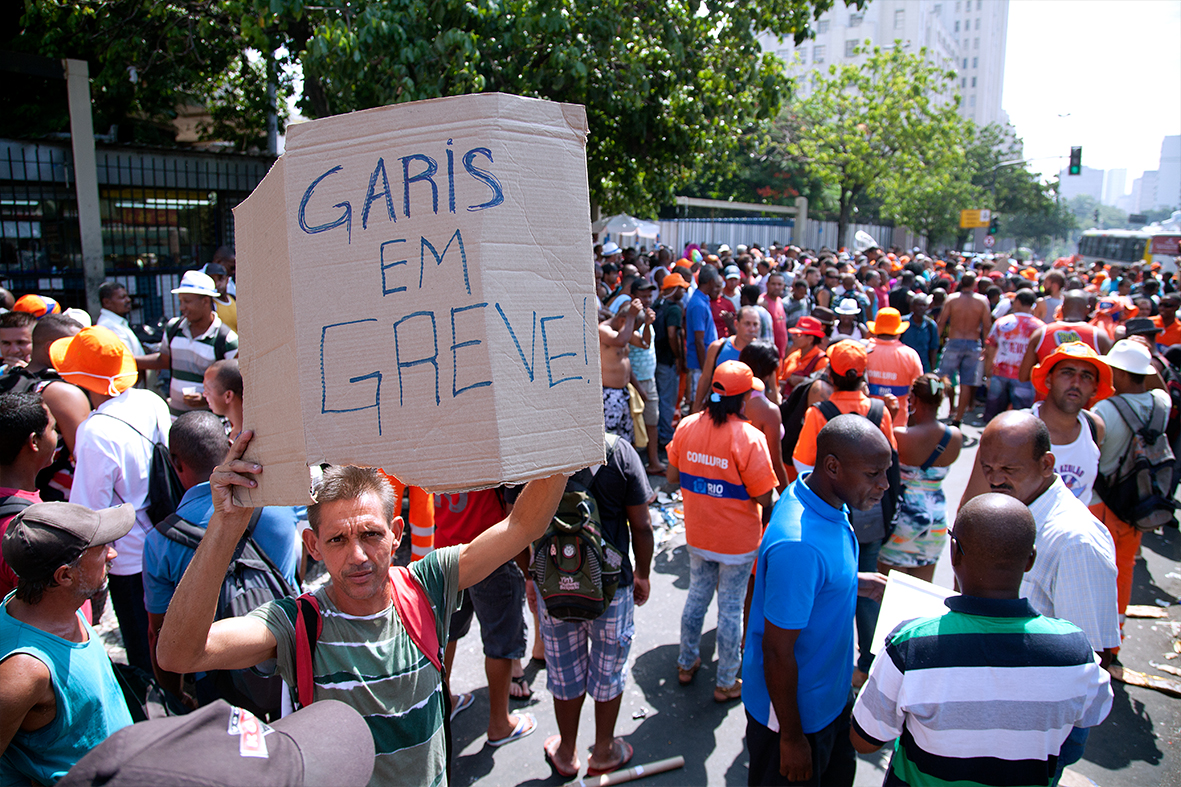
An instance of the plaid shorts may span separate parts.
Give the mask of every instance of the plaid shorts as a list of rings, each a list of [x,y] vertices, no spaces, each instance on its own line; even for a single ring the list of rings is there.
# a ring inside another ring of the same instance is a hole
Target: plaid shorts
[[[549,616],[543,604],[539,604],[540,629],[544,642],[548,691],[558,700],[573,700],[586,693],[596,702],[607,702],[621,695],[627,679],[627,663],[634,634],[634,605],[632,586],[618,588],[612,602],[600,617],[592,621],[568,622],[557,620]]]

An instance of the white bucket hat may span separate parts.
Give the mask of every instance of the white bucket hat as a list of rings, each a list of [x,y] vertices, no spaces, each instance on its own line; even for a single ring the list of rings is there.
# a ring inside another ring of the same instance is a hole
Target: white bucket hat
[[[195,270],[189,270],[184,273],[179,286],[170,291],[174,294],[180,294],[184,293],[209,296],[215,298],[221,297],[213,280],[208,274]]]
[[[839,304],[834,310],[837,314],[850,315],[854,315],[860,313],[861,310],[856,300],[852,298],[846,298],[841,300]]]
[[[1132,374],[1150,375],[1154,372],[1156,368],[1152,365],[1150,352],[1141,344],[1135,341],[1125,339],[1115,343],[1104,359],[1110,367],[1122,370]]]

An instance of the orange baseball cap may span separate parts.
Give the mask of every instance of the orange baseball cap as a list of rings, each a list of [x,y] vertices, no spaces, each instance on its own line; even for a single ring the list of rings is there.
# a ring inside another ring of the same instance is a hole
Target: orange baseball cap
[[[865,347],[857,341],[851,340],[842,340],[828,347],[827,355],[830,361],[830,367],[836,375],[845,376],[851,369],[858,375],[864,375],[867,367],[867,352]]]
[[[902,321],[900,313],[897,309],[887,307],[879,310],[876,321],[868,321],[866,325],[870,333],[895,335],[906,331],[910,325],[909,321]]]
[[[1048,387],[1046,377],[1056,364],[1065,359],[1081,360],[1091,363],[1096,369],[1099,379],[1095,394],[1086,406],[1091,407],[1097,402],[1110,396],[1114,393],[1111,370],[1105,360],[1089,345],[1079,340],[1058,345],[1054,351],[1031,370],[1031,380],[1036,390],[1043,395],[1048,395]]]
[[[62,309],[57,301],[49,297],[36,294],[26,294],[17,300],[13,307],[13,311],[21,311],[33,314],[38,320],[48,314],[61,313]]]
[[[763,391],[765,387],[762,381],[754,376],[749,366],[739,361],[726,361],[718,366],[714,371],[711,384],[711,391],[720,396],[734,396],[744,394],[752,390]]]
[[[133,386],[138,378],[136,362],[131,352],[118,336],[106,327],[94,326],[85,328],[73,337],[64,337],[53,342],[49,348],[50,359],[58,373],[67,381],[94,392],[111,396],[117,396]]]
[[[673,272],[667,275],[662,279],[661,286],[661,291],[678,287],[689,289],[689,283],[678,273]]]

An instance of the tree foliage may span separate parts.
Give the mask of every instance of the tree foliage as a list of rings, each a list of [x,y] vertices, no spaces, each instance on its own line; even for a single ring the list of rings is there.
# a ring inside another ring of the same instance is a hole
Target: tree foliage
[[[90,59],[97,89],[109,117],[167,118],[178,102],[195,98],[213,106],[246,108],[233,126],[226,111],[208,133],[228,133],[241,147],[257,137],[259,101],[265,107],[265,83],[245,52],[286,52],[287,63],[302,71],[301,112],[318,117],[399,102],[484,91],[499,91],[586,104],[589,122],[588,161],[592,200],[608,211],[653,212],[698,172],[731,161],[741,132],[776,115],[787,83],[777,59],[763,53],[755,36],[765,32],[801,41],[810,34],[809,24],[835,0],[761,0],[745,3],[679,0],[659,3],[615,0],[320,0],[314,5],[300,0],[26,0],[26,13],[16,43],[19,50]],[[140,81],[131,84],[126,67],[134,64]]]
[[[883,210],[901,220],[938,226],[938,217],[917,215],[918,202],[899,191],[904,188],[920,189],[951,187],[958,155],[958,96],[952,90],[953,73],[930,61],[925,48],[912,53],[899,41],[893,47],[858,50],[868,55],[864,63],[831,65],[825,75],[816,74],[810,94],[786,108],[787,119],[776,127],[788,135],[778,142],[788,159],[802,164],[811,175],[837,188],[838,238],[844,239],[855,203],[867,195],[883,200]]]

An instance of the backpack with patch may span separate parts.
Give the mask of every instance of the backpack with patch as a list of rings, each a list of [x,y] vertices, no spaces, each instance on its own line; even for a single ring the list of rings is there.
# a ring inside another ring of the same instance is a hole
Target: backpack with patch
[[[165,443],[151,440],[128,422],[107,413],[98,412],[94,414],[109,417],[126,425],[152,445],[148,479],[149,483],[146,513],[152,523],[159,523],[175,512],[184,493],[184,489],[172,465],[168,447]]]
[[[1118,518],[1142,531],[1151,531],[1163,525],[1174,523],[1177,504],[1170,495],[1176,470],[1174,453],[1165,434],[1169,413],[1154,400],[1152,410],[1147,422],[1141,421],[1124,398],[1118,395],[1109,400],[1132,433],[1132,438],[1116,469],[1110,476],[1098,475],[1093,488],[1103,502]]]
[[[894,530],[898,504],[902,491],[899,456],[897,450],[891,447],[892,462],[887,472],[889,487],[881,502],[885,527],[885,534],[888,539]],[[869,411],[865,416],[876,428],[880,427],[885,408],[883,399],[871,398]],[[815,405],[824,416],[826,422],[842,414],[838,407],[830,401],[826,400]]]
[[[252,537],[263,509],[256,508],[227,568],[220,591],[214,620],[244,616],[267,601],[296,595],[296,591]],[[211,672],[218,695],[233,705],[246,708],[260,718],[277,719],[281,708],[282,680],[277,675],[266,677],[251,668],[219,671]],[[165,517],[155,528],[170,540],[195,551],[206,530],[174,514]]]
[[[583,621],[597,619],[610,604],[618,587],[622,568],[623,555],[604,535],[597,501],[589,489],[594,477],[594,471],[584,468],[569,479],[556,513],[545,533],[534,545],[534,556],[530,571],[538,592],[550,616],[562,621]],[[607,434],[607,455],[609,460],[618,442],[618,436]]]

